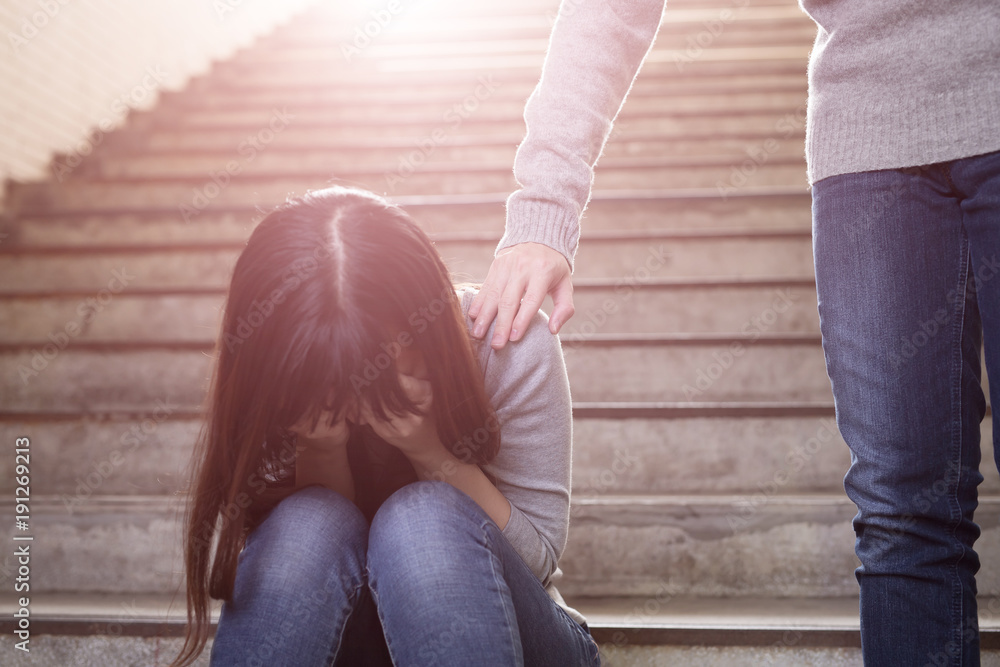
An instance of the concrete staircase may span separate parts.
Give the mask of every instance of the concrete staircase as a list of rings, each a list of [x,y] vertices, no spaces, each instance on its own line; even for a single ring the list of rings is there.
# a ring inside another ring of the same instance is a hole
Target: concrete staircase
[[[51,180],[9,187],[0,247],[0,443],[31,438],[31,651],[9,665],[166,665],[180,647],[184,612],[179,530],[184,472],[197,430],[222,300],[232,263],[260,212],[288,195],[335,182],[358,184],[393,196],[424,224],[457,275],[483,279],[502,229],[524,102],[537,80],[557,1],[463,3],[407,2],[380,27],[366,9],[317,7],[129,121],[74,168],[58,157]],[[577,314],[562,333],[574,399],[575,449],[572,520],[561,591],[588,616],[609,665],[860,665],[851,505],[841,489],[849,452],[837,433],[819,336],[810,242],[810,202],[803,161],[805,66],[816,28],[792,0],[671,0],[655,49],[641,73],[599,166],[575,273]],[[988,469],[980,509],[983,596],[1000,595],[1000,478]],[[15,556],[4,548],[0,651],[13,656]],[[982,615],[984,647],[1000,648],[1000,606],[986,599]],[[0,491],[13,495],[14,458],[0,459]],[[13,526],[12,503],[3,504],[4,526]]]

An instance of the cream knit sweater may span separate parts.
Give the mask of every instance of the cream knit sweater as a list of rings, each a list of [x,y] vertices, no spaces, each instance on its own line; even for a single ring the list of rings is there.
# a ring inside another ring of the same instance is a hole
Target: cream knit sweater
[[[819,30],[810,61],[806,153],[810,183],[836,174],[922,165],[1000,150],[1000,0],[801,0],[802,7],[816,22]],[[664,0],[564,0],[550,39],[541,78],[525,107],[527,133],[515,157],[514,173],[520,188],[508,198],[506,230],[496,250],[525,241],[541,242],[563,253],[572,267],[579,238],[579,219],[590,197],[593,171],[618,112],[655,37],[664,8]]]

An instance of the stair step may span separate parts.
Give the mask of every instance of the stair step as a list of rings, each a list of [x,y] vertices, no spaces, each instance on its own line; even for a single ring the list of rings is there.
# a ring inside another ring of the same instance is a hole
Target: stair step
[[[445,170],[457,163],[502,164],[512,165],[517,145],[505,142],[479,146],[471,140],[456,146],[451,140],[421,143],[411,140],[387,146],[359,144],[307,152],[302,149],[274,146],[256,155],[252,161],[238,159],[241,174],[291,174],[351,170],[395,170],[402,164]],[[786,140],[779,136],[753,141],[738,138],[716,141],[613,141],[605,151],[600,164],[602,169],[629,163],[646,163],[652,167],[673,165],[683,167],[742,166],[744,161],[755,170],[762,164],[803,164],[802,138],[797,133]],[[92,178],[112,179],[157,178],[202,178],[207,174],[223,170],[234,157],[232,151],[155,151],[127,152],[119,150],[76,170],[75,174]]]
[[[419,13],[401,12],[356,59],[371,58],[370,53],[398,57],[411,55],[406,48],[416,45],[426,46],[427,50],[414,55],[470,55],[485,51],[495,53],[544,50],[555,13],[543,14],[537,8],[525,9],[522,15],[515,10],[501,16],[478,16],[458,17],[449,12],[439,14],[425,5]],[[747,7],[723,7],[728,30],[713,36],[722,44],[729,46],[761,46],[771,44],[778,38],[784,43],[815,38],[815,29],[805,15],[793,6]],[[322,57],[344,61],[345,57],[340,48],[340,40],[330,40],[329,32],[301,22],[301,40],[289,41],[279,34],[263,38],[255,49],[238,55],[226,64],[243,65],[269,62],[262,56],[286,53],[287,57],[278,62],[297,62]],[[654,50],[685,43],[683,37],[692,30],[704,30],[706,22],[721,24],[719,8],[679,9],[668,6]]]
[[[574,490],[581,494],[659,493],[753,493],[777,485],[783,493],[841,492],[850,455],[830,416],[738,417],[600,418],[577,415],[574,420]],[[36,417],[0,422],[0,431],[11,441],[21,433],[32,434],[36,464],[47,471],[44,479],[34,481],[33,488],[40,494],[66,494],[82,500],[98,490],[103,494],[166,494],[182,490],[186,482],[185,469],[202,420],[197,416],[170,416],[156,410],[130,418],[123,416],[68,416],[50,424]],[[994,466],[984,465],[981,493],[1000,493],[1000,479]],[[981,423],[983,461],[992,460],[991,418]],[[13,481],[0,484],[0,490],[11,492]],[[114,465],[109,475],[104,461]],[[98,476],[86,479],[97,467]],[[10,468],[10,462],[2,463],[0,469]],[[141,448],[142,456],[130,455]]]
[[[627,135],[628,123],[619,121],[602,154],[601,165],[627,158],[642,158],[687,164],[698,162],[706,163],[731,162],[734,157],[747,155],[748,151],[772,138],[770,157],[802,157],[804,135],[801,128],[791,126],[770,137],[766,133],[735,135],[721,138],[703,137],[674,137]],[[373,137],[348,140],[307,151],[295,146],[270,144],[267,151],[259,153],[250,167],[266,170],[296,154],[302,161],[302,169],[332,168],[346,161],[363,166],[393,164],[420,146],[414,139],[391,138],[383,139]],[[182,169],[217,170],[220,159],[224,162],[232,157],[231,149],[205,147],[184,149],[172,147],[156,151],[138,149],[122,141],[100,154],[100,159],[91,158],[89,165],[104,170],[109,177],[114,171],[127,175],[126,169],[139,169],[152,174],[155,169],[170,169],[179,173]],[[505,161],[512,163],[518,143],[504,136],[456,134],[424,151],[426,163],[469,162],[493,164]]]
[[[409,76],[385,74],[380,80],[387,80],[389,85],[373,86],[371,77],[343,81],[334,88],[316,86],[308,82],[277,81],[274,85],[256,85],[244,79],[233,78],[217,81],[215,77],[194,78],[185,90],[164,93],[161,102],[165,110],[181,113],[187,108],[280,107],[285,105],[296,108],[302,105],[335,105],[347,101],[383,102],[400,100],[417,101],[439,100],[449,106],[468,93],[468,87],[477,85],[476,73],[462,73],[452,76],[436,72],[432,78],[415,73]],[[802,70],[776,73],[758,69],[754,72],[731,76],[716,76],[709,78],[677,76],[678,72],[656,75],[644,70],[633,86],[625,105],[638,98],[701,95],[707,96],[754,93],[802,93],[806,84],[806,72]],[[502,83],[494,93],[499,97],[519,97],[525,101],[538,82],[537,73],[515,71],[505,73]],[[287,58],[295,59],[296,55],[275,51],[266,55],[271,62]]]
[[[658,338],[647,341],[589,339],[565,347],[564,354],[574,397],[577,401],[745,401],[766,400],[827,401],[832,395],[818,338],[762,337],[757,340],[740,337],[689,341]],[[201,345],[177,344],[147,349],[145,345],[90,349],[80,343],[70,347],[67,335],[65,351],[55,342],[43,350],[24,349],[0,351],[1,384],[8,411],[28,411],[62,409],[78,411],[128,409],[152,404],[158,399],[176,402],[181,409],[200,406],[211,370],[210,350]]]
[[[293,116],[279,133],[268,134],[269,124],[275,113],[273,108],[260,109],[253,120],[241,126],[191,126],[180,129],[151,124],[147,131],[140,133],[129,130],[108,137],[109,145],[120,145],[133,151],[198,150],[228,151],[233,159],[239,160],[252,152],[250,142],[263,132],[256,142],[261,148],[256,153],[279,147],[328,150],[363,140],[420,141],[442,144],[486,137],[491,143],[504,142],[512,146],[519,144],[525,132],[524,120],[514,114],[494,114],[487,103],[463,116],[443,115],[464,99],[460,96],[440,109],[438,115],[423,122],[389,123],[363,114],[349,123],[324,122],[310,125]],[[801,139],[804,123],[801,107],[746,114],[736,109],[714,113],[676,113],[666,109],[654,115],[623,118],[615,137],[618,141],[657,135],[664,139],[683,139],[692,137],[778,139],[795,137]]]
[[[612,667],[634,667],[670,664],[679,667],[705,667],[709,665],[768,665],[772,667],[842,667],[861,663],[856,597],[797,600],[783,598],[705,599],[660,596],[648,598],[570,598],[567,602],[586,615],[592,635],[601,646],[602,664]],[[179,599],[164,595],[117,595],[53,593],[31,599],[31,653],[23,657],[19,664],[46,666],[67,663],[68,656],[88,656],[89,664],[166,666],[180,650],[184,629],[184,609]],[[1000,630],[992,610],[1000,609],[997,598],[980,597],[980,636],[983,665],[994,665],[1000,658]],[[207,667],[221,603],[213,600],[210,610],[211,634],[205,649],[195,665]],[[0,650],[15,651],[14,620],[0,623]],[[16,599],[0,599],[0,611],[6,620],[18,609]]]
[[[832,396],[825,370],[825,360],[818,340],[784,336],[772,338],[762,336],[755,341],[742,336],[710,342],[694,341],[678,345],[664,342],[608,344],[585,338],[583,344],[563,346],[574,399],[582,401],[744,401],[767,400],[826,401]]]
[[[597,282],[576,284],[574,294],[576,314],[563,328],[565,334],[587,336],[597,333],[612,335],[616,333],[738,333],[751,337],[757,332],[780,334],[818,334],[819,326],[815,287],[811,281],[801,282],[727,279],[716,281],[652,281],[636,280],[634,284],[624,281],[610,288]],[[551,299],[547,298],[543,307],[548,314],[552,309]],[[792,307],[784,308],[784,302],[792,302]],[[713,308],[704,308],[709,302]]]
[[[673,596],[660,596],[652,598],[570,598],[568,602],[586,616],[592,633],[605,650],[619,651],[636,646],[720,646],[769,647],[784,639],[794,638],[796,647],[848,647],[860,645],[856,597],[801,600],[774,598],[732,599],[696,599]],[[33,599],[30,607],[33,632],[43,636],[32,640],[32,651],[39,651],[38,645],[85,635],[108,635],[108,639],[141,637],[160,640],[162,657],[179,645],[169,639],[183,636],[185,617],[183,601],[164,594],[111,594],[50,593]],[[982,640],[985,648],[995,642],[998,628],[990,617],[984,616],[981,623]],[[0,612],[8,619],[18,607],[17,600],[0,597]],[[214,636],[222,603],[213,599],[210,606],[211,631]],[[15,622],[4,620],[0,632],[12,635]],[[986,609],[994,599],[982,597],[979,604]],[[211,638],[205,653],[211,650]]]
[[[856,598],[838,598],[810,601],[763,598],[748,600],[702,600],[674,597],[645,598],[572,598],[567,601],[586,615],[591,632],[602,648],[602,664],[618,667],[658,664],[688,665],[759,664],[794,667],[846,664],[832,661],[845,654],[860,657]],[[39,661],[43,655],[87,655],[94,658],[93,664],[118,665],[125,654],[147,666],[165,666],[180,649],[185,623],[183,601],[164,595],[114,595],[55,593],[34,597],[31,603],[31,662],[26,664],[62,664],[60,660]],[[210,609],[211,635],[197,665],[207,665],[221,604],[213,600]],[[997,632],[989,617],[982,620],[981,641],[987,650],[995,643]],[[716,652],[727,659],[688,663],[692,655]],[[18,607],[16,600],[0,599],[0,609],[8,619]],[[12,651],[14,621],[4,621],[0,629],[9,637]],[[983,597],[980,604],[985,608],[993,601]],[[814,659],[805,663],[804,655]],[[830,662],[815,662],[829,657]]]
[[[679,667],[704,667],[720,665],[767,665],[773,667],[843,667],[862,664],[857,597],[843,597],[816,599],[761,598],[745,599],[730,598],[714,599],[659,596],[642,599],[624,598],[572,599],[571,603],[586,613],[595,638],[601,646],[602,664],[616,667],[662,665],[675,665]],[[983,665],[996,665],[1000,660],[1000,631],[996,615],[1000,602],[994,598],[980,597],[980,631]]]
[[[232,63],[233,74],[219,68],[219,80],[225,80],[226,74],[255,86],[267,86],[283,82],[301,85],[309,81],[318,86],[334,86],[375,72],[383,82],[382,74],[419,73],[424,76],[441,74],[452,75],[467,73],[526,71],[537,75],[543,63],[544,51],[537,49],[513,53],[472,54],[459,57],[451,55],[430,55],[421,57],[422,45],[410,47],[411,55],[404,55],[404,49],[374,44],[365,50],[364,57],[356,59],[351,70],[344,71],[279,68],[274,71],[241,68],[239,63]],[[643,71],[653,75],[676,74],[682,70],[686,76],[733,76],[746,72],[768,70],[786,72],[800,71],[808,59],[813,39],[799,40],[795,43],[755,47],[739,46],[706,48],[694,59],[688,48],[653,49],[643,64]]]
[[[741,597],[762,595],[813,598],[850,596],[856,592],[853,518],[858,510],[843,494],[789,495],[762,491],[748,497],[730,496],[620,496],[574,497],[569,541],[560,565],[565,575],[559,586],[572,596],[652,596],[665,594],[704,597]],[[976,578],[982,595],[996,595],[1000,584],[998,561],[1000,554],[1000,498],[981,498],[976,520],[984,529],[976,548],[984,563]]]
[[[584,214],[582,228],[584,236],[592,232],[625,234],[646,231],[663,235],[676,234],[764,231],[790,231],[809,232],[811,228],[810,199],[806,190],[745,187],[722,199],[716,188],[682,191],[619,192],[596,191]],[[89,210],[37,211],[23,212],[16,219],[0,220],[1,230],[8,235],[0,247],[73,245],[243,242],[263,215],[260,210],[243,203],[229,208],[214,205],[200,213],[193,224],[185,223],[175,207],[118,206]],[[392,197],[393,201],[401,205],[430,233],[461,233],[492,234],[498,241],[503,233],[506,193],[488,193],[480,195],[452,196],[414,196]]]
[[[307,84],[297,87],[283,84],[280,88],[248,85],[237,80],[217,82],[207,78],[195,79],[191,85],[199,89],[196,95],[189,89],[162,93],[158,109],[175,113],[185,113],[189,110],[260,108],[269,109],[286,105],[291,108],[315,107],[335,107],[344,103],[437,103],[449,106],[468,93],[468,86],[477,82],[475,75],[451,79],[444,77],[418,82],[400,79],[389,86],[372,87],[370,80],[344,82],[335,89],[323,88]],[[698,80],[673,76],[651,77],[644,72],[635,82],[625,103],[626,107],[648,98],[665,99],[699,97],[706,100],[732,95],[803,95],[805,72],[774,76],[764,72],[728,79]],[[490,99],[517,98],[524,102],[537,84],[537,76],[510,74],[494,92]],[[267,55],[268,63],[288,59],[299,62],[303,56],[295,52],[273,51]],[[329,59],[329,53],[325,52],[314,60],[325,61]],[[136,113],[152,115],[157,111]]]
[[[741,334],[748,339],[757,334],[819,334],[815,290],[810,281],[748,280],[718,284],[711,281],[663,281],[635,279],[626,283],[630,275],[623,273],[621,278],[611,280],[577,281],[574,294],[576,314],[562,329],[564,335],[663,334]],[[41,347],[59,338],[61,332],[71,335],[71,347],[84,342],[108,344],[148,341],[172,341],[210,345],[217,339],[226,287],[220,285],[216,288],[187,292],[183,290],[129,288],[99,310],[87,306],[87,299],[103,298],[98,291],[76,288],[46,292],[0,293],[0,346]],[[547,298],[542,310],[552,312],[551,300]],[[75,329],[73,323],[81,325],[89,318],[88,326]],[[709,302],[714,308],[703,308]]]
[[[334,40],[304,28],[301,41],[294,43],[268,42],[223,64],[219,69],[227,72],[234,70],[249,73],[273,67],[287,67],[289,63],[312,65],[322,62],[361,65],[380,61],[452,57],[457,59],[488,55],[496,57],[518,54],[543,54],[547,46],[551,24],[529,17],[509,17],[495,25],[486,25],[487,18],[476,21],[431,21],[429,15],[426,22],[414,21],[412,17],[402,17],[361,52],[345,54],[341,46],[350,40]],[[680,14],[671,18],[669,8],[651,54],[673,62],[676,49],[684,51],[689,60],[677,61],[684,64],[707,52],[717,53],[728,49],[753,50],[759,53],[776,46],[800,46],[815,40],[815,26],[801,11],[796,14],[794,6],[762,10],[743,8],[731,13],[739,16],[740,22],[730,20],[728,28],[714,35],[711,45],[701,48],[692,38],[699,32],[707,32],[705,23],[721,24],[719,10]],[[470,39],[458,30],[474,30],[482,36],[478,39]],[[700,22],[691,24],[695,16],[703,17]]]
[[[58,290],[60,286],[71,285],[76,289],[104,290],[117,274],[117,292],[131,288],[227,288],[235,262],[244,244],[219,245],[132,246],[124,245],[84,248],[70,246],[35,249],[14,248],[8,253],[0,252],[0,280],[7,294]],[[756,235],[729,238],[703,237],[660,239],[655,237],[582,240],[577,253],[577,268],[574,276],[580,279],[615,279],[700,278],[726,275],[735,278],[762,278],[793,281],[809,280],[814,275],[811,240],[807,234],[794,236]],[[481,282],[487,274],[498,242],[494,237],[472,241],[440,235],[435,240],[436,247],[452,274]]]
[[[548,38],[555,16],[556,4],[543,12],[539,6],[516,9],[500,15],[457,16],[450,11],[436,12],[424,3],[420,13],[402,13],[377,37],[381,44],[436,42],[440,40],[497,43],[507,39]],[[805,15],[793,6],[761,6],[756,2],[736,7],[731,1],[728,6],[714,7],[706,5],[682,9],[671,3],[663,17],[659,36],[664,43],[671,44],[694,29],[704,29],[704,23],[720,20],[720,14],[729,21],[725,35],[718,36],[750,40],[756,32],[776,33],[788,37],[797,36],[798,30],[811,25]],[[336,41],[329,38],[329,33],[304,20],[296,28],[301,31],[301,40],[289,39],[284,30],[260,39],[257,48],[237,55],[232,61],[240,63],[266,62],[261,55],[290,52],[296,60],[313,53],[327,53],[333,51],[338,58],[344,58]],[[344,34],[350,34],[351,25]]]
[[[795,473],[779,479],[782,492],[839,491],[848,451],[832,428],[833,403],[574,403],[574,425],[574,486],[578,493],[754,493],[774,479],[778,469]],[[0,435],[10,441],[27,433],[32,439],[34,465],[47,471],[44,477],[32,481],[36,493],[71,497],[75,503],[94,495],[163,495],[185,490],[191,450],[202,424],[202,410],[162,400],[128,410],[77,412],[67,410],[0,413]],[[13,492],[13,460],[0,460],[0,471],[11,472],[0,483],[0,492]],[[984,493],[1000,487],[995,471],[985,470]],[[983,442],[984,458],[989,459],[990,439]],[[690,470],[707,470],[705,475],[691,475]],[[986,419],[982,432],[989,433],[990,419]],[[799,465],[807,457],[809,466]]]
[[[307,82],[304,72],[313,75],[316,85],[361,84],[367,74],[376,73],[389,85],[404,72],[413,72],[425,80],[446,80],[460,80],[473,72],[494,72],[518,81],[528,78],[541,68],[547,39],[543,37],[503,40],[481,46],[476,40],[404,41],[374,43],[349,60],[343,53],[312,47],[308,51],[275,46],[261,53],[261,58],[273,55],[274,61],[237,60],[223,64],[212,73],[212,83],[261,87],[283,83],[299,87]],[[794,27],[792,34],[760,28],[757,35],[749,31],[733,32],[703,50],[682,39],[696,35],[677,35],[652,50],[642,67],[653,78],[702,76],[724,79],[744,73],[782,75],[801,73],[815,35]],[[345,45],[347,41],[338,42],[328,39],[326,44]]]
[[[856,595],[854,536],[851,523],[857,508],[842,494],[785,495],[760,492],[754,495],[688,496],[573,496],[568,546],[559,564],[565,575],[558,585],[563,594],[578,596],[652,596],[665,594],[701,597],[751,597],[764,595],[786,597],[832,597]],[[33,538],[32,591],[39,594],[60,591],[135,593],[175,591],[182,582],[181,538],[184,498],[95,496],[75,505],[58,498],[33,495],[30,534]],[[977,578],[981,595],[1000,594],[1000,527],[1000,497],[981,497],[976,521],[984,528],[976,547],[984,563]],[[8,580],[15,570],[12,556],[7,555],[4,567]],[[8,539],[14,533],[11,519]]]
[[[428,192],[458,195],[513,191],[516,187],[510,167],[468,167],[406,164],[382,170],[316,173],[241,174],[231,178],[227,164],[219,164],[219,170],[198,178],[187,177],[147,179],[71,179],[57,187],[50,183],[21,184],[9,192],[10,204],[17,211],[39,210],[99,209],[114,201],[123,207],[176,207],[179,220],[194,221],[203,209],[212,206],[253,205],[266,207],[281,203],[289,196],[336,183],[358,185],[375,192],[393,195],[417,195]],[[691,166],[638,164],[604,169],[595,177],[595,187],[612,190],[655,188],[667,183],[682,188],[716,188],[716,196],[724,198],[746,186],[806,187],[805,174],[801,162],[784,163],[779,159],[765,161],[746,171],[741,171],[744,158],[734,158],[732,164]],[[239,165],[236,154],[232,162]]]
[[[761,410],[738,415],[705,405],[689,408],[687,415],[646,407],[646,415],[638,416],[619,405],[597,414],[583,402],[575,407],[573,473],[575,494],[753,494],[763,490],[779,490],[783,493],[842,492],[844,475],[849,464],[849,452],[834,424],[832,404],[824,414],[768,414]],[[202,424],[201,414],[171,410],[167,403],[134,414],[36,415],[0,414],[0,433],[8,442],[30,433],[34,466],[47,472],[31,484],[37,494],[67,495],[79,502],[96,493],[107,495],[163,495],[185,490],[191,451]],[[984,465],[980,493],[1000,494],[1000,477],[995,466]],[[992,461],[992,420],[988,416],[981,425],[983,461]],[[13,461],[0,461],[0,471],[11,473],[1,478],[0,492],[13,493]]]
[[[699,635],[708,631],[722,632],[728,635],[719,645],[752,645],[756,634],[767,636],[769,631],[794,629],[811,634],[813,640],[801,643],[807,646],[821,645],[819,640],[858,642],[857,597],[829,598],[814,600],[779,598],[692,598],[664,594],[648,598],[612,597],[568,597],[567,602],[586,616],[592,632],[605,634],[602,643],[699,645],[705,641]],[[120,594],[53,592],[34,598],[31,603],[32,626],[38,634],[59,635],[100,634],[173,637],[182,636],[186,619],[184,601],[165,594],[146,593]],[[18,608],[16,599],[0,595],[0,613],[5,617],[0,632],[12,631],[14,623],[5,619]],[[981,629],[994,638],[1000,626],[996,619],[984,615]],[[210,617],[213,633],[218,621],[222,601],[211,600]],[[995,599],[982,597],[979,605],[986,610]]]
[[[151,114],[146,117],[161,129],[173,129],[244,126],[258,124],[262,117],[268,119],[274,108],[286,110],[292,123],[316,126],[362,122],[367,125],[378,122],[385,124],[438,123],[450,121],[445,113],[450,110],[457,112],[467,97],[471,98],[469,113],[519,120],[523,113],[526,96],[522,91],[507,95],[501,80],[483,76],[472,86],[456,87],[449,98],[424,101],[408,99],[403,107],[401,101],[340,100],[335,106],[308,105],[296,106],[286,100],[270,107],[241,105],[220,109],[185,108],[183,114]],[[723,115],[727,116],[769,114],[782,117],[806,103],[805,91],[797,90],[784,93],[761,93],[756,91],[731,94],[695,95],[630,96],[618,117],[627,127],[633,120],[663,116]]]
[[[783,493],[818,492],[841,492],[850,453],[837,432],[832,416],[628,418],[590,418],[577,415],[574,419],[573,491],[583,494],[728,493],[749,495],[775,483]],[[184,490],[187,483],[186,469],[202,423],[200,415],[169,415],[165,406],[147,413],[131,415],[79,415],[51,421],[36,417],[0,420],[0,434],[9,442],[26,433],[32,438],[32,463],[46,474],[31,481],[34,493],[68,496],[80,502],[96,492],[105,495],[167,495]],[[11,473],[0,479],[0,492],[13,493],[13,460],[0,462],[0,470]],[[989,474],[980,491],[985,493],[1000,492],[1000,480]],[[984,459],[989,459],[991,438],[984,437]],[[990,434],[991,420],[985,420],[983,436]]]

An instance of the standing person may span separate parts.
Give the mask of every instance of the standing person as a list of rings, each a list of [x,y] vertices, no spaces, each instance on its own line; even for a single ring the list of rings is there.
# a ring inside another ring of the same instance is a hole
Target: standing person
[[[185,542],[188,613],[187,637],[174,665],[188,665],[202,652],[208,637],[208,598],[224,600],[211,654],[212,666],[445,665],[600,665],[600,655],[583,616],[565,604],[555,586],[568,532],[572,425],[570,390],[559,341],[544,331],[545,314],[537,313],[535,331],[501,352],[473,340],[466,312],[476,289],[454,285],[429,238],[402,209],[362,190],[336,187],[311,193],[275,209],[254,229],[234,268],[225,308],[206,423],[196,451]]]
[[[869,0],[862,2],[802,0],[803,9],[817,22],[818,32],[810,62],[806,153],[812,193],[814,252],[821,332],[840,430],[853,453],[844,488],[859,509],[855,521],[862,642],[866,664],[874,666],[979,665],[979,644],[975,577],[980,562],[972,546],[981,531],[973,520],[980,480],[980,423],[986,413],[978,353],[983,343],[993,405],[1000,405],[1000,123],[1000,4],[995,1]],[[579,233],[579,217],[589,198],[594,168],[618,110],[653,39],[664,7],[659,0],[565,0],[552,33],[542,76],[525,109],[527,132],[515,159],[514,172],[521,188],[508,199],[506,231],[486,282],[471,309],[479,336],[496,316],[492,345],[498,348],[522,335],[546,292],[554,293],[553,334],[572,312],[570,273]],[[994,452],[1000,458],[1000,424],[994,419]]]

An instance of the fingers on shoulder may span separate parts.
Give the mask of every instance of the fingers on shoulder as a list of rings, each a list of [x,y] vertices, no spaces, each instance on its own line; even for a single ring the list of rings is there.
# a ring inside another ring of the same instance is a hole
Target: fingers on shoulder
[[[550,332],[548,325],[549,317],[544,311],[539,309],[532,314],[525,330],[515,344],[520,347],[520,354],[531,355],[537,362],[544,363],[545,359],[557,356],[561,359],[562,352],[558,337]]]

